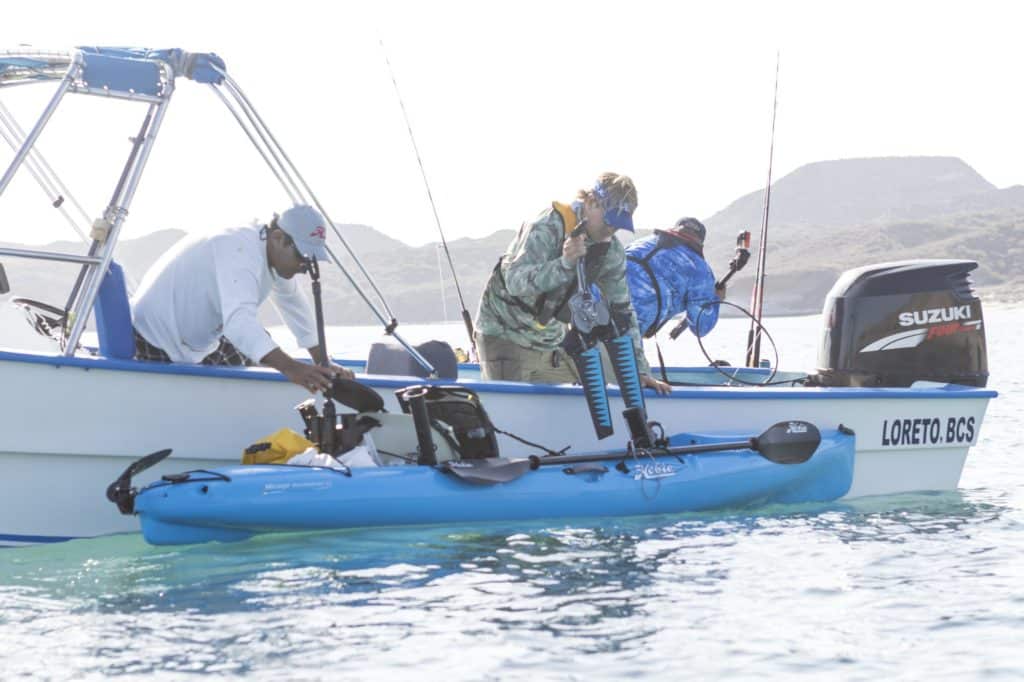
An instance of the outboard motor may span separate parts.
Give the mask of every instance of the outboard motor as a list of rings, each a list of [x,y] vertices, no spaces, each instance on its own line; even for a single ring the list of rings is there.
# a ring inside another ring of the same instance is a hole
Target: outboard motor
[[[823,315],[825,325],[818,357],[818,374],[810,378],[809,385],[844,386],[906,387],[920,380],[985,387],[988,377],[986,347],[981,303],[972,288],[969,272],[977,267],[977,262],[964,260],[913,260],[872,265],[847,271],[837,281],[825,299]]]

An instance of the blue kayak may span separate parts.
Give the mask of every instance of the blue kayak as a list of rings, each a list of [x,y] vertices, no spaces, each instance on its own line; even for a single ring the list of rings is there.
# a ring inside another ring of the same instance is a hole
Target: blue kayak
[[[852,482],[855,442],[852,432],[825,429],[806,456],[789,460],[757,451],[755,438],[751,447],[738,447],[729,437],[679,433],[669,440],[670,449],[596,453],[566,457],[476,460],[430,466],[414,465],[338,469],[281,465],[240,465],[167,476],[134,493],[134,513],[138,515],[145,540],[157,545],[243,540],[260,533],[308,531],[376,526],[476,522],[551,518],[629,516],[834,500],[846,494]]]

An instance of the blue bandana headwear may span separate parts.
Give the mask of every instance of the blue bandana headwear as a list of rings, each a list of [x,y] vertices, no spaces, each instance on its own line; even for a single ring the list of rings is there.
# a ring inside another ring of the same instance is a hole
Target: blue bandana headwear
[[[631,202],[624,198],[616,205],[611,205],[607,190],[599,183],[594,186],[593,192],[599,198],[604,209],[604,222],[608,225],[616,229],[623,229],[634,233],[634,227],[632,219],[632,213],[635,207]]]

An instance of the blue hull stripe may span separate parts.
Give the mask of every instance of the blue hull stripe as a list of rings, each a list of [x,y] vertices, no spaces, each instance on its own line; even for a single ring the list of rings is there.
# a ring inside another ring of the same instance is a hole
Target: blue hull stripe
[[[784,400],[889,399],[924,398],[957,399],[969,398],[990,399],[998,396],[995,390],[952,385],[931,389],[869,388],[788,388],[774,387],[770,392],[760,388],[721,387],[712,385],[707,388],[691,389],[675,387],[669,396],[651,395],[651,399],[664,400],[699,398],[703,400]],[[18,362],[59,367],[72,367],[130,372],[229,378],[233,379],[284,382],[288,380],[271,368],[246,368],[156,363],[131,360],[114,360],[102,358],[85,358],[0,351],[0,362]],[[560,394],[580,394],[580,387],[523,384],[515,382],[461,380],[460,384],[485,392],[498,393]],[[414,383],[431,383],[419,377],[387,377],[376,375],[369,375],[361,379],[370,386],[386,388],[401,388]],[[621,395],[617,387],[608,387],[608,395]],[[339,362],[358,368],[359,363]],[[440,380],[434,383],[451,383],[451,380]]]
[[[26,543],[39,544],[63,542],[79,538],[76,536],[62,536],[34,535],[0,534],[0,543],[12,542],[17,543]]]

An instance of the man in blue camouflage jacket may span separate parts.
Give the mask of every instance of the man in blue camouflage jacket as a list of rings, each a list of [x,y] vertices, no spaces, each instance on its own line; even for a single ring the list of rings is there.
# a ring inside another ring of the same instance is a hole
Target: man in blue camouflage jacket
[[[650,338],[672,317],[685,312],[690,330],[699,337],[706,335],[717,323],[719,312],[719,302],[726,297],[726,287],[716,288],[714,276],[703,255],[706,227],[695,218],[688,217],[679,219],[674,227],[662,231],[657,229],[651,237],[635,241],[626,249],[627,263],[627,277],[632,303],[641,333],[646,338]]]

